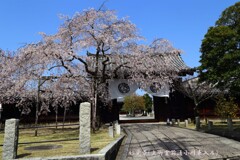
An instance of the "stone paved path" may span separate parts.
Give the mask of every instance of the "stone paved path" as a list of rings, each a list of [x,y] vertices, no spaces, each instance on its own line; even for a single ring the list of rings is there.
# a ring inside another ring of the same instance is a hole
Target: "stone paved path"
[[[199,160],[208,159],[226,159],[228,158],[233,159],[240,160],[240,142],[217,136],[186,129],[168,126],[157,124],[124,124],[123,127],[128,133],[128,137],[126,141],[124,149],[125,157],[122,157],[122,159],[131,160],[159,160],[163,159],[170,160],[190,160],[201,159]]]

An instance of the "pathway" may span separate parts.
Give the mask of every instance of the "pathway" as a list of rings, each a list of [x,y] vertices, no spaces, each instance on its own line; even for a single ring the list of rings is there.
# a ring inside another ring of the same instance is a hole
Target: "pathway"
[[[224,159],[228,158],[233,159],[240,159],[240,142],[217,136],[186,129],[157,124],[125,124],[121,126],[123,126],[128,133],[128,137],[126,140],[121,159],[124,160],[157,160],[166,159],[177,160],[214,159]]]

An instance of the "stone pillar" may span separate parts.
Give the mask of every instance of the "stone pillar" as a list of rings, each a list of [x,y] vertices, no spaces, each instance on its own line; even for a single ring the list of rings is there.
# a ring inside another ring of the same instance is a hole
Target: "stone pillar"
[[[79,135],[80,147],[80,154],[88,154],[90,153],[91,145],[91,112],[91,107],[90,103],[86,102],[80,104],[79,115],[80,131]]]
[[[200,128],[200,118],[199,117],[195,117],[196,129],[197,130],[201,129]]]
[[[188,120],[185,120],[185,126],[187,129],[188,125]]]
[[[167,125],[170,125],[170,121],[168,117],[167,121]]]
[[[177,125],[179,128],[180,124],[180,119],[177,119]]]
[[[208,121],[208,130],[212,130],[213,126],[213,122],[212,121]]]
[[[190,125],[191,121],[191,118],[188,118],[188,122]]]
[[[174,119],[172,119],[172,126],[174,126],[176,122],[176,120]]]
[[[120,135],[121,133],[121,126],[118,124],[115,129],[117,135]]]
[[[114,130],[113,126],[109,126],[109,136],[112,138],[114,138]]]
[[[5,125],[4,141],[3,148],[3,152],[2,159],[5,160],[15,159],[17,155],[18,141],[18,135],[19,129],[18,131],[19,124],[19,120],[17,119],[8,119],[10,120],[6,120]]]
[[[114,121],[113,124],[114,129],[116,130],[118,123],[118,121]]]
[[[118,122],[119,121],[114,121],[113,125],[114,123],[113,127],[114,126],[115,133],[116,135],[120,135],[121,131],[121,128]]]
[[[231,131],[233,130],[233,127],[232,120],[229,116],[227,119],[228,130]]]

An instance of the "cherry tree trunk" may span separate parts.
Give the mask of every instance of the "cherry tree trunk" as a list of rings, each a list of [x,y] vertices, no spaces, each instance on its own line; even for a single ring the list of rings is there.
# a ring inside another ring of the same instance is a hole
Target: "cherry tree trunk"
[[[67,111],[66,107],[64,107],[64,111],[63,122],[62,129],[64,129],[65,122],[66,116],[66,111]]]
[[[55,118],[56,130],[58,127],[58,106],[56,106],[55,115],[56,113]]]
[[[35,132],[34,136],[37,136],[38,134],[38,127],[37,129],[38,125],[39,112],[40,102],[40,80],[38,80],[38,84],[37,97],[36,107],[35,120]]]
[[[93,86],[94,84],[93,88],[93,92],[92,107],[92,127],[94,133],[97,129],[96,125],[97,121],[97,88],[98,86],[96,81],[95,79]]]
[[[195,107],[194,105],[194,115],[195,117],[199,116],[199,109],[198,102],[197,104],[194,100]]]

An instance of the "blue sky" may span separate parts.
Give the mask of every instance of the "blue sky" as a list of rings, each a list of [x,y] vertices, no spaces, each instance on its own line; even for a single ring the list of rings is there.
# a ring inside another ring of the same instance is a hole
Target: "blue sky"
[[[146,43],[149,44],[154,38],[165,38],[172,42],[175,47],[184,51],[182,55],[183,59],[188,66],[194,67],[199,65],[199,58],[200,54],[199,49],[201,45],[201,42],[209,27],[214,25],[215,22],[219,17],[224,9],[238,2],[237,0],[156,0],[108,0],[105,5],[107,9],[116,10],[119,17],[128,17],[139,28],[140,34],[146,38]],[[72,16],[76,12],[80,12],[84,9],[93,8],[98,8],[104,0],[0,0],[0,48],[7,50],[15,50],[27,43],[38,42],[41,38],[38,33],[43,32],[50,34],[56,33],[59,26],[62,22],[57,15],[62,14]]]

